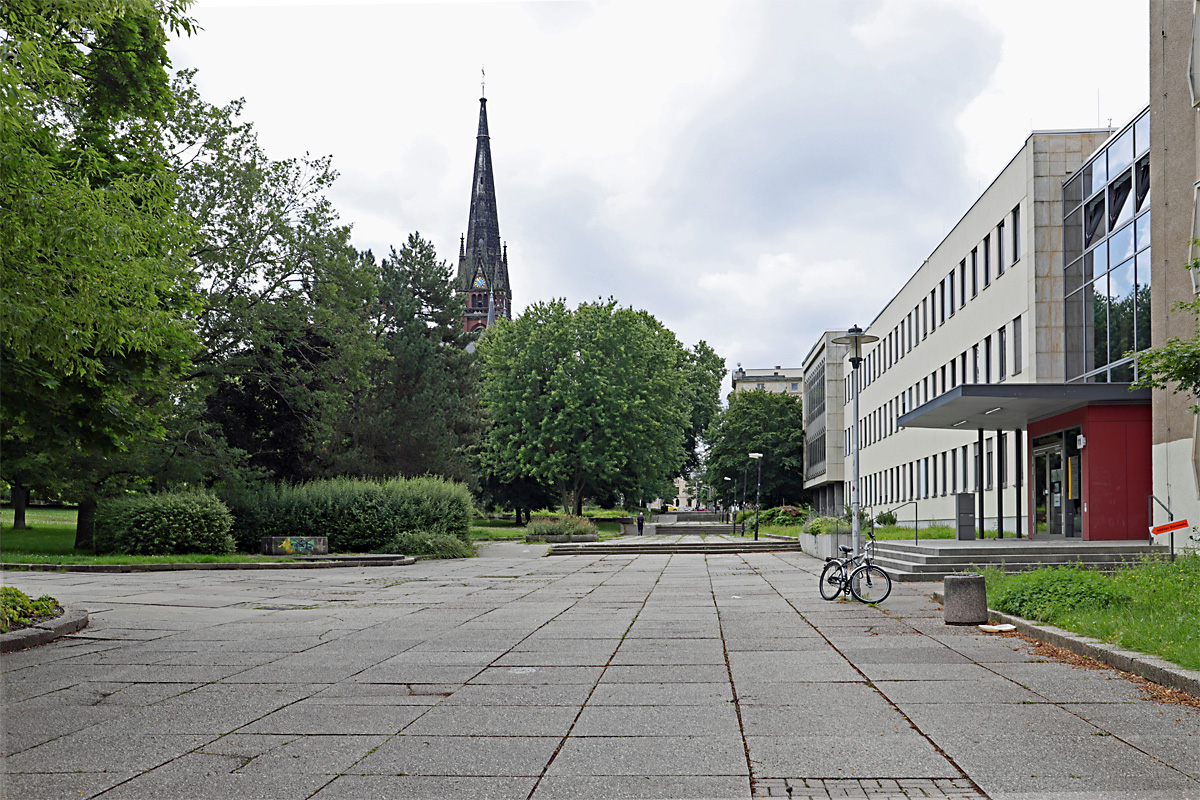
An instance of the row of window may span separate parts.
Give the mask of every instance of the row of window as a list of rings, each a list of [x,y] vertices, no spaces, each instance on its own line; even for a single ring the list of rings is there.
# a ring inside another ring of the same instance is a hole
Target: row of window
[[[993,281],[993,250],[995,254],[995,278],[1005,274],[1006,266],[1017,263],[1021,255],[1021,212],[1019,203],[983,240],[959,265],[944,278],[866,356],[862,367],[864,386],[868,386],[962,308]],[[1005,242],[1011,243],[1011,256],[1006,257]],[[1011,216],[1011,235],[1007,234],[1009,218]]]
[[[1021,442],[1013,442],[1013,437],[1005,432],[985,439],[983,460],[981,464],[978,442],[951,449],[870,474],[862,477],[863,504],[867,506],[880,506],[959,493],[993,489],[998,476],[1002,488],[1008,487],[1012,477],[1016,486],[1022,486],[1022,473],[1019,455]],[[982,484],[978,477],[982,468]],[[998,465],[994,456],[999,453]]]
[[[1010,324],[1001,328],[927,376],[861,419],[859,426],[859,444],[861,450],[896,433],[898,417],[963,383],[983,383],[1004,382],[1008,377],[1022,373],[1023,336],[1021,316],[1017,316]],[[850,451],[852,430],[847,429],[845,441],[848,454]],[[1012,330],[1011,362],[1009,346],[1009,326]]]

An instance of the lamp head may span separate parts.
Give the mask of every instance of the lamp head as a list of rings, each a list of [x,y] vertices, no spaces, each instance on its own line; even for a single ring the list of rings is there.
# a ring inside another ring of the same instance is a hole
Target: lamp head
[[[748,454],[749,458],[754,459],[759,459],[763,457],[763,453],[757,453],[753,452]]]

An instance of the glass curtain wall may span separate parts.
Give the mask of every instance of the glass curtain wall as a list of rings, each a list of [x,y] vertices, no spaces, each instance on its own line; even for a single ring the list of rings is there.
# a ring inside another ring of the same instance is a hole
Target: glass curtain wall
[[[1064,269],[1066,372],[1069,381],[1098,382],[1129,382],[1135,379],[1135,367],[1129,353],[1150,347],[1150,315],[1149,110],[1113,137],[1082,169],[1064,183]]]

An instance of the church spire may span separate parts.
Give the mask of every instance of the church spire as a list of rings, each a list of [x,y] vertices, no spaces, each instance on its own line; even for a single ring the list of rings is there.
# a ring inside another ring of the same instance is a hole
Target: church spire
[[[511,296],[505,247],[500,238],[487,117],[486,98],[481,96],[473,179],[467,232],[460,246],[460,260],[457,279],[457,292],[468,294],[464,326],[468,331],[484,327],[491,321],[488,306],[493,304],[495,317],[511,318],[510,304]],[[494,300],[489,300],[485,294],[494,294]]]

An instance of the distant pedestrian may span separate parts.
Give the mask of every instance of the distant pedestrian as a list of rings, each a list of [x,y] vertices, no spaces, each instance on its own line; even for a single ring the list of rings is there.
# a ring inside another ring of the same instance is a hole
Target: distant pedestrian
[[[637,523],[638,533],[639,536],[643,535],[643,531],[645,522],[645,517],[643,512],[639,512],[637,519]]]

